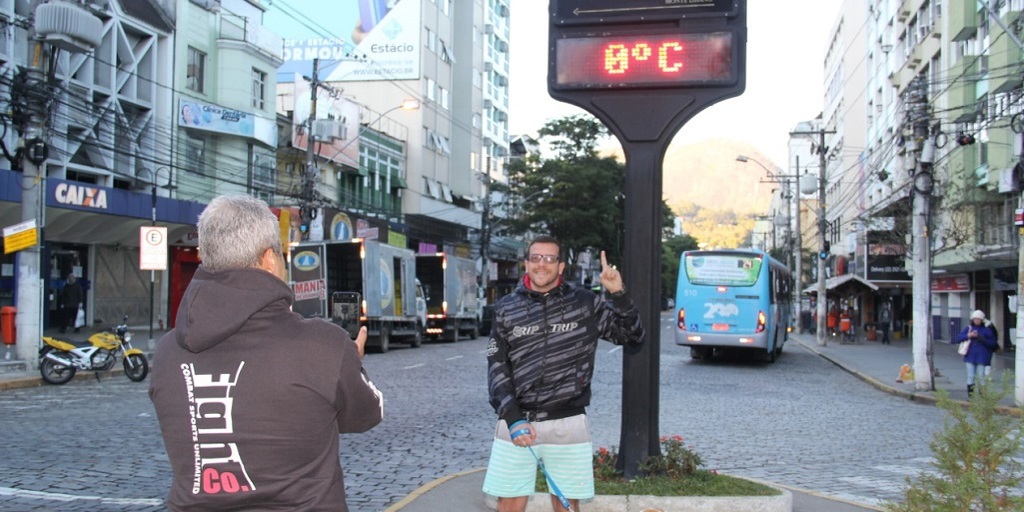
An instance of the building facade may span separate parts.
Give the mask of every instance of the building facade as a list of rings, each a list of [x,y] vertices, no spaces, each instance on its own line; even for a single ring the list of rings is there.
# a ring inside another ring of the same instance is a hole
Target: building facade
[[[912,277],[910,230],[914,173],[923,168],[934,177],[934,188],[930,191],[931,295],[931,330],[935,339],[951,339],[974,309],[983,309],[1007,337],[1016,325],[1018,239],[1013,224],[1021,187],[1022,78],[1021,15],[1024,2],[1013,0],[989,4],[965,0],[881,0],[866,2],[846,1],[832,36],[832,49],[844,40],[842,52],[830,51],[825,66],[824,130],[832,131],[827,149],[841,153],[827,158],[826,236],[831,242],[830,271],[836,274],[852,273],[880,287],[862,308],[865,321],[873,321],[882,307],[893,308],[894,330],[907,332],[911,322],[910,284]],[[859,100],[864,102],[864,110],[848,108]],[[847,64],[866,63],[860,68]]]

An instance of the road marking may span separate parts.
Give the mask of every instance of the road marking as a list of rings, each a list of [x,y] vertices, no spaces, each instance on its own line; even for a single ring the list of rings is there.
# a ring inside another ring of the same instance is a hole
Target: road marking
[[[425,366],[425,363],[420,363],[418,364],[417,364],[409,366],[402,368],[405,370],[412,369],[420,367]]]
[[[164,504],[164,500],[160,499],[111,498],[95,496],[80,496],[61,493],[52,493],[19,489],[4,487],[0,487],[0,496],[11,496],[21,498],[39,499],[44,500],[67,502],[80,501],[94,501],[107,504],[142,506],[159,506]]]
[[[463,357],[463,356],[459,355],[461,356],[456,356],[444,359],[447,361],[449,361],[459,359]]]

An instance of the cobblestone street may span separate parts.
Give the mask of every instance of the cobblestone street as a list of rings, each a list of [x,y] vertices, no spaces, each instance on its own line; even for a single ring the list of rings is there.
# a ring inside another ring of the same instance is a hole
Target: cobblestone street
[[[681,435],[704,459],[707,466],[729,474],[760,479],[872,505],[897,497],[904,478],[928,468],[930,435],[942,425],[944,414],[940,409],[886,394],[868,385],[791,341],[775,365],[739,358],[695,362],[662,331],[660,432],[664,435]],[[100,383],[93,379],[66,384],[0,392],[0,431],[6,432],[0,448],[0,507],[7,510],[132,511],[162,510],[162,500],[169,486],[170,472],[154,413],[147,396],[148,382],[137,384],[118,376],[105,376]],[[371,376],[386,395],[385,421],[367,434],[342,436],[341,453],[352,511],[380,512],[431,480],[486,465],[495,416],[487,402],[485,375],[485,337],[471,341],[425,345],[417,349],[398,347],[385,354],[368,354],[364,362]],[[595,446],[619,445],[622,351],[609,343],[601,343],[590,416]]]

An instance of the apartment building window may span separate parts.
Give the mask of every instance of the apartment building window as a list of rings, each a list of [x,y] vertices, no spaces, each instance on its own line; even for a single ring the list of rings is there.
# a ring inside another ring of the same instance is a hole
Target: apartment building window
[[[430,101],[435,102],[437,95],[437,90],[436,82],[432,79],[428,78],[426,81],[426,96]]]
[[[441,106],[445,110],[450,110],[450,94],[448,90],[443,87],[439,87],[439,98]]]
[[[259,194],[258,197],[265,200],[269,197],[272,198],[274,189],[276,188],[276,155],[272,153],[257,153],[253,155],[252,172],[252,186],[255,193]]]
[[[1012,245],[1012,238],[1016,237],[1012,220],[1017,200],[1013,198],[1009,198],[999,203],[987,203],[979,206],[979,241],[981,245],[992,246],[999,246]]]
[[[253,68],[252,71],[252,107],[258,109],[263,109],[265,104],[266,92],[266,86],[267,74],[259,69]]]
[[[185,142],[185,165],[187,171],[201,175],[206,175],[205,166],[205,149],[206,143],[205,139],[187,136]]]
[[[204,92],[206,54],[193,47],[188,47],[186,75],[186,85],[187,89],[200,93]]]
[[[437,37],[436,33],[429,28],[427,28],[427,49],[431,51],[436,53],[437,49]]]

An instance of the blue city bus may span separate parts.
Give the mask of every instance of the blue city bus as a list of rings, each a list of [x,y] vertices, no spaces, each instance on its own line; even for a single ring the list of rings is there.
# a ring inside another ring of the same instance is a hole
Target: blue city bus
[[[691,357],[696,359],[712,357],[716,350],[741,349],[757,351],[767,362],[773,362],[781,353],[791,325],[791,306],[793,283],[791,272],[784,264],[760,250],[700,250],[684,252],[681,256],[675,303],[676,320],[675,344],[691,347]]]

